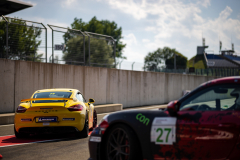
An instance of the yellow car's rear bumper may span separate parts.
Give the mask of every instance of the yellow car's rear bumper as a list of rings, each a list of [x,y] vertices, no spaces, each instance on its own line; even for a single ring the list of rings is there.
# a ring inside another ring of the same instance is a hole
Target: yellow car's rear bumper
[[[83,113],[80,111],[78,112],[73,112],[65,113],[67,112],[59,113],[39,113],[15,113],[15,117],[14,122],[15,128],[18,133],[21,128],[38,127],[61,127],[64,129],[66,129],[68,127],[75,127],[78,131],[82,131],[84,127],[85,121],[85,113]],[[37,124],[36,119],[38,117],[57,117],[57,122],[38,122]]]

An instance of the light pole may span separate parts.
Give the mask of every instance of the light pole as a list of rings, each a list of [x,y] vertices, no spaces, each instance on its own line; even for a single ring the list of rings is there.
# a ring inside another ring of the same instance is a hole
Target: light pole
[[[133,62],[132,65],[132,69],[133,71],[133,66],[135,62]]]
[[[124,61],[122,60],[119,64],[119,69],[121,69],[121,63]]]
[[[176,73],[176,53],[174,53],[174,70]]]

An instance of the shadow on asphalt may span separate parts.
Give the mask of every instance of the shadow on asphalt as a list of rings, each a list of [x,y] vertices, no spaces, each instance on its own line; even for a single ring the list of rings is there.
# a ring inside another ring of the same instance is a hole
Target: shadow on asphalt
[[[30,135],[29,137],[23,138],[17,138],[13,135],[9,136],[4,136],[0,137],[0,147],[6,146],[19,145],[26,143],[47,143],[51,142],[68,141],[80,139],[87,139],[85,138],[77,138],[75,134],[71,134],[67,133],[69,134],[46,134]]]

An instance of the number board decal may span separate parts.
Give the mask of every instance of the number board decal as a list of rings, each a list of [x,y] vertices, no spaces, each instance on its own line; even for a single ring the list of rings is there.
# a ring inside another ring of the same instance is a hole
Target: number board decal
[[[153,120],[153,121],[151,129],[151,142],[155,142],[155,144],[157,144],[172,145],[175,141],[176,143],[176,120],[178,120],[174,117],[164,117],[162,118],[158,117]]]

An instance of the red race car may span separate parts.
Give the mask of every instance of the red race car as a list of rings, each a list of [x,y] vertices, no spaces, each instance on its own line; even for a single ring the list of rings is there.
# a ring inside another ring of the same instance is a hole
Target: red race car
[[[114,113],[104,117],[102,121],[96,129],[92,133],[89,139],[90,160],[136,160],[141,159],[148,160],[183,159],[181,160],[192,159],[227,159],[240,160],[240,77],[228,77],[213,80],[203,84],[180,99],[169,103],[167,109],[163,111],[149,110],[140,110],[126,111]]]

